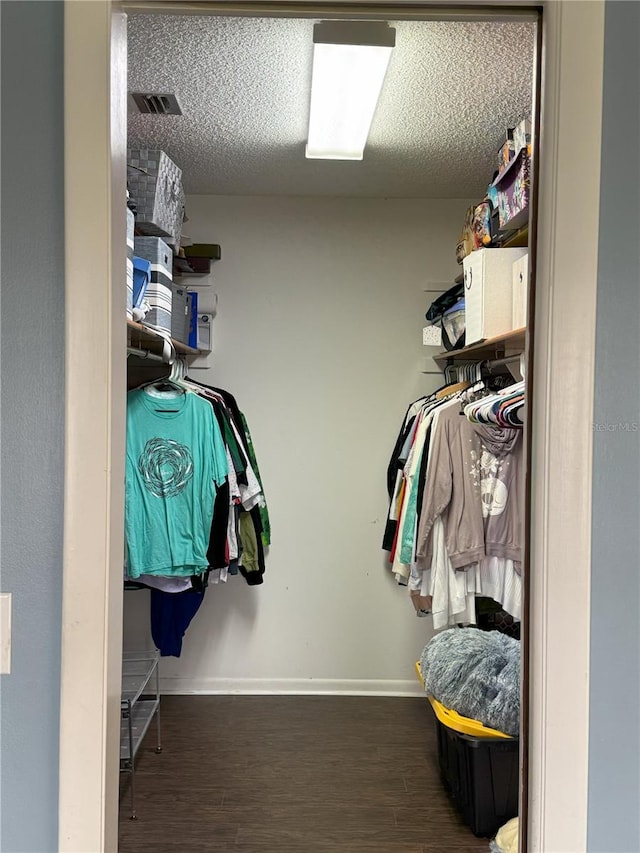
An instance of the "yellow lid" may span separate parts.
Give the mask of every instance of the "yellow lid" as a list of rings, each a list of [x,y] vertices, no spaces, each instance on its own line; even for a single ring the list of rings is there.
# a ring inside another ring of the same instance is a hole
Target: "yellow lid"
[[[443,725],[457,732],[477,737],[493,738],[514,739],[510,736],[500,731],[485,726],[480,722],[476,720],[462,716],[455,711],[446,707],[433,697],[427,696],[437,717]],[[424,680],[421,673],[419,662],[416,662],[416,670],[419,678],[424,688]]]

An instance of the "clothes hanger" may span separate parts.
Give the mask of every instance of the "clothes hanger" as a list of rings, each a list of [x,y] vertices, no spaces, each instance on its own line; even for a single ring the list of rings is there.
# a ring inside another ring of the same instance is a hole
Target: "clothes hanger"
[[[436,393],[436,399],[442,399],[464,390],[470,387],[471,383],[467,379],[447,386]]]
[[[184,380],[184,367],[182,359],[178,358],[172,343],[173,357],[170,363],[170,371],[168,376],[160,377],[153,380],[139,387],[143,389],[153,389],[158,393],[153,395],[156,399],[160,399],[164,398],[167,402],[177,396],[175,393],[177,390],[179,395],[184,395],[191,390],[188,385]],[[177,413],[180,409],[156,408],[156,411],[164,413]]]
[[[448,363],[444,370],[444,377],[446,385],[449,385],[460,380],[459,372],[460,368],[459,365]]]
[[[180,395],[186,395],[190,390],[188,386],[184,381],[184,366],[181,359],[176,358],[171,365],[170,376],[160,382],[160,386],[173,390],[177,389]],[[179,409],[160,408],[156,407],[156,411],[162,413],[179,413]],[[175,395],[172,394],[167,400],[174,399]]]

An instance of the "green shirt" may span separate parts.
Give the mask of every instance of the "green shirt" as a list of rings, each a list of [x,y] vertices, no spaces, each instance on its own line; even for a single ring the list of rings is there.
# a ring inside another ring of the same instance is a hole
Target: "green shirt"
[[[181,576],[202,573],[207,567],[207,554],[216,488],[227,477],[228,467],[224,443],[210,403],[189,392],[173,397],[157,397],[142,388],[128,393],[125,513],[128,576],[135,579],[142,574]]]

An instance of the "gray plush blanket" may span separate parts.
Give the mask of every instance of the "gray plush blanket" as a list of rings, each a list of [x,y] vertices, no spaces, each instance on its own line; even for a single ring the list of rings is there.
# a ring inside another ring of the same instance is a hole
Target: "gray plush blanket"
[[[497,631],[486,632],[475,628],[453,628],[438,634],[424,648],[420,662],[426,693],[460,714],[480,721],[485,725],[513,736],[519,735],[520,691],[520,642]]]

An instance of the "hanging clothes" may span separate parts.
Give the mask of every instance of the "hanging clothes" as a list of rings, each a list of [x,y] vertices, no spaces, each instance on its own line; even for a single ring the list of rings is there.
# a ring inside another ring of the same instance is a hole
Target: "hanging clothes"
[[[383,544],[398,584],[407,585],[417,616],[432,615],[435,631],[457,624],[475,624],[475,597],[482,595],[496,600],[518,620],[521,606],[522,516],[522,431],[503,424],[518,419],[524,397],[523,382],[499,395],[487,395],[482,382],[450,385],[414,402],[406,411],[386,475],[390,502]],[[502,422],[488,425],[462,417],[471,407],[484,418],[483,403],[496,405]],[[483,391],[482,398],[470,401],[468,396]]]
[[[150,615],[152,639],[161,656],[171,656],[180,657],[182,649],[182,642],[187,629],[202,604],[205,592],[191,589],[187,591],[173,594],[152,588],[150,598]]]
[[[431,444],[430,459],[422,513],[418,530],[418,557],[430,558],[432,550],[430,534],[435,519],[442,514],[446,530],[447,550],[454,568],[462,568],[487,556],[505,557],[521,563],[522,557],[522,516],[518,486],[522,461],[522,432],[513,429],[488,427],[472,423],[460,415],[460,406],[453,406],[440,413],[437,430]]]
[[[208,386],[187,377],[186,382],[198,393],[213,401],[217,400],[225,407],[231,432],[236,441],[236,452],[241,464],[235,467],[235,483],[229,483],[233,487],[237,483],[237,491],[232,491],[232,506],[238,510],[230,513],[228,536],[231,547],[228,566],[230,574],[240,572],[249,585],[262,584],[265,570],[264,549],[269,546],[271,539],[269,515],[252,442],[246,419],[232,394],[222,389]]]
[[[464,411],[466,418],[475,423],[507,427],[520,428],[524,425],[525,383],[519,382],[504,389],[497,393],[466,405]]]
[[[185,392],[165,395],[143,388],[129,392],[127,403],[127,432],[125,518],[128,576],[134,580],[141,575],[188,576],[205,572],[208,566],[207,556],[216,488],[222,485],[228,472],[225,448],[220,431],[210,406],[195,395]]]
[[[225,583],[230,575],[241,574],[249,585],[262,584],[265,570],[265,549],[270,542],[270,525],[256,458],[246,420],[231,393],[187,379],[169,379],[165,389],[162,383],[151,383],[129,392],[127,404],[127,447],[125,509],[126,556],[124,585],[130,588],[151,588],[151,622],[154,641],[162,654],[180,655],[183,634],[200,606],[208,584]]]

